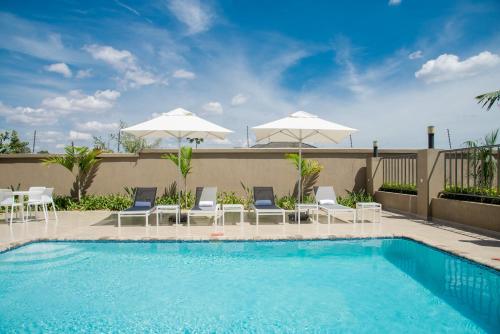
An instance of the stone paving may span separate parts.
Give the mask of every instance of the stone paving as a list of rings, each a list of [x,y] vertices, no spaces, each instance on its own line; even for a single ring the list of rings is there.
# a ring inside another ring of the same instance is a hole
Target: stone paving
[[[246,215],[243,224],[239,224],[239,214],[227,213],[225,226],[213,226],[212,222],[202,218],[195,219],[190,227],[172,224],[164,215],[157,226],[155,215],[150,215],[150,224],[147,228],[143,218],[122,218],[122,227],[118,228],[116,215],[108,211],[88,211],[84,212],[73,211],[69,212],[59,212],[57,223],[50,214],[51,219],[47,224],[42,220],[33,220],[28,222],[14,221],[11,227],[4,219],[0,220],[0,252],[29,242],[41,240],[237,240],[322,239],[382,237],[407,237],[450,252],[500,270],[500,238],[478,234],[442,224],[415,219],[404,215],[383,211],[380,223],[367,222],[353,224],[348,216],[344,217],[340,216],[328,226],[326,216],[319,216],[319,222],[310,222],[299,224],[292,223],[280,224],[276,222],[276,217],[261,218],[261,222],[257,228],[252,214]]]

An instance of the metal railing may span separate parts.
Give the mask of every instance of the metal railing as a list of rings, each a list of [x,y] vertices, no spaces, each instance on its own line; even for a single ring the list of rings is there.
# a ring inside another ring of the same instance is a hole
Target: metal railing
[[[405,154],[407,155],[387,156],[381,158],[382,162],[383,172],[383,183],[386,184],[411,185],[416,185],[417,173],[417,154]]]
[[[485,146],[471,147],[442,151],[441,154],[444,154],[444,188],[445,192],[458,195],[487,198],[498,198],[500,194],[500,145]]]

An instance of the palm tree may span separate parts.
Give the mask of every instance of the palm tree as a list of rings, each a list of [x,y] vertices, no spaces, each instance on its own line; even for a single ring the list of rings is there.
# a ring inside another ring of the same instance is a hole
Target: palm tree
[[[485,136],[483,143],[479,143],[478,141],[472,141],[472,140],[465,142],[465,145],[473,151],[471,155],[472,161],[472,170],[471,175],[474,179],[477,185],[482,188],[490,188],[495,174],[497,163],[497,158],[494,156],[498,154],[498,148],[496,154],[493,146],[497,144],[499,130],[498,128]]]
[[[194,141],[195,145],[195,148],[197,148],[199,144],[203,143],[204,139],[202,138],[187,138],[187,141],[192,144]]]
[[[312,193],[313,187],[316,182],[323,167],[318,161],[314,160],[310,160],[302,159],[301,166],[302,170],[301,175],[301,192],[302,196],[308,196]],[[297,170],[299,169],[299,154],[295,153],[291,153],[289,154],[285,154],[285,158],[293,163]],[[293,196],[296,197],[298,193],[298,182],[295,184]]]
[[[187,204],[187,177],[190,173],[192,168],[191,164],[192,154],[192,148],[188,146],[182,146],[180,152],[180,157],[176,154],[171,153],[169,154],[162,155],[161,158],[169,160],[173,162],[180,171],[183,177],[184,185],[184,198],[186,206]],[[178,166],[180,162],[180,167]]]
[[[482,108],[486,106],[486,110],[489,111],[495,103],[500,103],[500,90],[499,90],[487,93],[475,97],[479,104],[483,103],[482,104]]]
[[[65,154],[62,156],[56,156],[41,160],[44,165],[58,164],[69,170],[75,177],[74,189],[73,196],[78,198],[78,202],[85,195],[86,191],[91,184],[101,160],[98,156],[103,152],[98,149],[90,149],[86,147],[78,147],[73,145],[65,147]]]

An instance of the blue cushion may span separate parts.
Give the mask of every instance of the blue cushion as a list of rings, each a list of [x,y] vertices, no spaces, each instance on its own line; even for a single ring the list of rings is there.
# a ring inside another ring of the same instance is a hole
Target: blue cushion
[[[138,207],[149,207],[151,206],[150,202],[144,201],[137,201],[136,203],[135,201],[135,206]]]
[[[267,206],[272,205],[272,201],[270,200],[256,200],[255,203],[255,205],[262,206]]]

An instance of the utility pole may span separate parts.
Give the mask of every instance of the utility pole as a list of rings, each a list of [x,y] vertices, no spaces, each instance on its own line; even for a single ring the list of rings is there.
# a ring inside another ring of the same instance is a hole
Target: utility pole
[[[352,140],[352,136],[353,135],[349,134],[350,144],[350,148],[354,147],[353,146]]]
[[[119,129],[117,140],[117,151],[119,154],[120,150],[121,134],[121,132]]]
[[[246,132],[247,144],[247,148],[249,148],[249,128],[247,124],[246,128]]]
[[[33,141],[32,151],[33,155],[35,153],[36,141],[36,130],[34,130]]]
[[[447,133],[448,140],[449,146],[449,148],[452,149],[451,140],[450,133],[449,129],[446,129]]]

